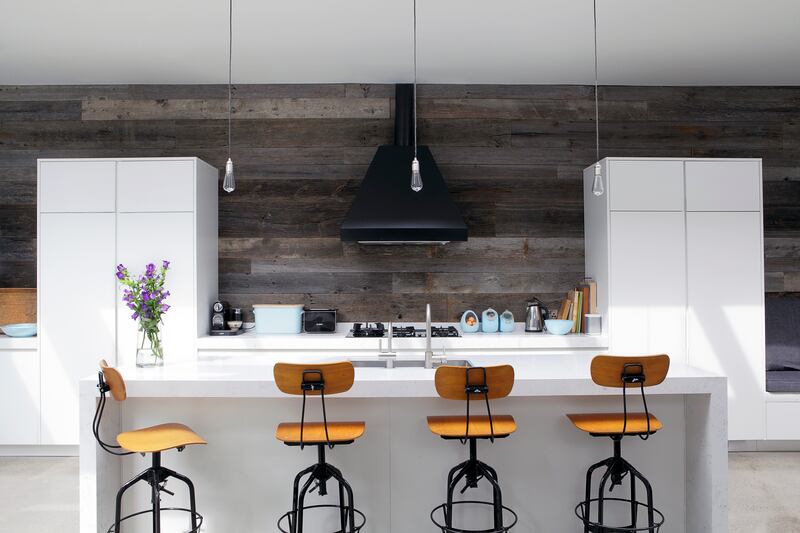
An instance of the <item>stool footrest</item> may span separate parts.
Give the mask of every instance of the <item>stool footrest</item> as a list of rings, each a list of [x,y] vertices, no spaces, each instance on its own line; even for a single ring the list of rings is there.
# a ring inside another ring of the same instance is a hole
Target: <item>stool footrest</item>
[[[284,533],[291,533],[295,511],[291,510],[280,517],[277,523],[278,530]],[[360,510],[353,508],[353,511],[356,517],[356,523],[352,529],[349,528],[345,531],[341,530],[337,530],[331,533],[347,533],[351,531],[358,532],[362,529],[366,521],[365,515]],[[335,504],[318,504],[316,505],[305,506],[300,509],[304,512],[311,509],[320,509],[324,508],[331,509],[342,510],[342,506]]]
[[[575,513],[587,529],[593,533],[634,533],[639,532],[658,533],[664,522],[664,515],[657,509],[653,507],[654,519],[654,525],[638,526],[636,523],[628,526],[613,526],[591,521],[591,506],[599,502],[599,498],[593,498],[580,502],[575,508]],[[638,501],[632,501],[632,499],[607,497],[603,499],[604,503],[613,502],[626,507],[631,508],[644,509],[643,516],[648,508],[646,503]]]
[[[506,506],[502,506],[503,514],[510,518],[510,523],[499,528],[494,528],[477,530],[471,529],[463,529],[446,525],[446,513],[447,503],[443,503],[432,510],[430,514],[431,521],[444,533],[504,533],[508,531],[516,525],[518,519],[517,515],[513,510]],[[466,504],[475,505],[481,505],[490,507],[494,507],[494,503],[486,501],[466,500],[452,502],[453,507]],[[442,520],[437,519],[437,514],[441,514]]]
[[[154,513],[152,509],[148,509],[142,511],[136,512],[123,517],[119,521],[120,524],[128,520],[140,516]],[[197,526],[194,528],[185,533],[199,533],[203,523],[203,516],[199,513],[195,511],[194,513],[194,517],[197,521]],[[162,513],[166,511],[183,512],[192,514],[191,510],[186,508],[170,507],[159,508]],[[108,528],[107,533],[114,533],[115,525],[114,523]]]

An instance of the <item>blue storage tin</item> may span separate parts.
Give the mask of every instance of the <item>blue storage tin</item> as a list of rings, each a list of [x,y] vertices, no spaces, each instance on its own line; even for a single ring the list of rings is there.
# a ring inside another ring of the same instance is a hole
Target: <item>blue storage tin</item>
[[[482,312],[481,328],[483,332],[490,333],[498,332],[499,326],[499,320],[498,313],[494,309],[490,308]]]
[[[514,318],[513,314],[509,310],[505,310],[500,316],[500,324],[499,326],[500,332],[513,332],[515,327]]]
[[[478,332],[480,328],[480,321],[478,316],[476,312],[472,310],[466,310],[462,315],[460,321],[460,328],[463,333],[471,333]],[[474,318],[474,324],[468,324],[468,320],[470,317]]]
[[[302,317],[304,306],[301,304],[256,304],[253,306],[255,318],[255,333],[260,334],[299,334],[302,330]]]

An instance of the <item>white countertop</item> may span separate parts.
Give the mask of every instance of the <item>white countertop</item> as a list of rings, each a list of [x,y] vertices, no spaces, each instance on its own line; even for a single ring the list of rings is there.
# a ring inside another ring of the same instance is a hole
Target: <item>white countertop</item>
[[[336,333],[272,335],[261,335],[249,332],[236,336],[201,336],[197,342],[198,350],[250,351],[272,350],[325,351],[362,351],[374,353],[387,348],[388,339],[368,338],[347,338],[353,323],[338,323]],[[553,335],[546,333],[525,333],[523,323],[517,323],[514,331],[507,333],[461,333],[462,337],[450,338],[431,338],[433,352],[485,349],[512,351],[543,350],[565,350],[606,348],[608,344],[607,337],[581,334]],[[392,338],[393,349],[399,352],[408,351],[421,353],[425,348],[425,338]],[[413,325],[418,328],[425,328],[423,323],[403,323],[402,325]],[[458,326],[453,323],[436,323],[436,325]]]
[[[0,350],[34,350],[38,349],[39,343],[37,336],[29,337],[10,337],[0,333]]]
[[[131,367],[119,368],[126,382],[129,397],[195,397],[262,398],[285,397],[275,386],[273,375],[273,363],[287,358],[270,355],[222,357],[203,362],[166,364],[163,368],[143,369]],[[574,396],[619,394],[619,389],[600,388],[591,381],[589,367],[592,354],[551,354],[486,356],[472,356],[468,358],[475,367],[507,363],[514,365],[516,378],[512,396]],[[435,371],[422,368],[356,368],[355,384],[351,390],[341,396],[366,398],[375,397],[436,397],[433,381]],[[648,390],[648,394],[706,394],[723,390],[726,386],[726,378],[673,361],[667,381]],[[81,380],[83,393],[96,394],[96,375]],[[295,355],[289,358],[293,361],[341,361],[342,357],[303,357]]]

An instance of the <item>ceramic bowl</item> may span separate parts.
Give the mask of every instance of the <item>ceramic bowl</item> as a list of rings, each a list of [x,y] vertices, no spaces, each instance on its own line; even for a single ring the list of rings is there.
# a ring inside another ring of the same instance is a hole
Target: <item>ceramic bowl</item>
[[[228,321],[227,324],[231,331],[237,331],[241,328],[242,324],[242,321]]]
[[[574,322],[570,320],[548,319],[544,321],[548,333],[555,335],[564,335],[570,332]]]
[[[37,335],[37,325],[32,323],[23,323],[19,324],[12,324],[0,326],[0,330],[6,335],[10,337],[31,337]]]

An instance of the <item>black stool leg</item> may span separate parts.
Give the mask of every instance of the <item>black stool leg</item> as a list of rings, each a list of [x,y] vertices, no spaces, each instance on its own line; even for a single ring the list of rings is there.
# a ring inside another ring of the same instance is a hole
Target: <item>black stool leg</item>
[[[340,529],[341,533],[346,533],[347,519],[347,514],[344,497],[345,497],[343,484],[339,480],[338,487],[339,499]]]
[[[188,488],[190,500],[191,522],[192,527],[191,532],[195,533],[197,529],[196,502],[194,485],[188,477],[168,469],[164,469],[165,474],[170,477],[172,477],[186,484]]]
[[[295,522],[295,533],[302,533],[303,529],[303,514],[304,500],[308,490],[315,478],[313,471],[312,473],[303,485],[302,489],[301,489],[297,499],[298,500],[296,509]]]
[[[636,483],[637,479],[635,475],[629,470],[630,483],[631,505],[631,528],[635,529],[637,527],[638,517],[638,505],[636,499]]]
[[[481,472],[487,480],[491,483],[493,490],[494,529],[497,531],[501,530],[503,526],[503,517],[502,494],[499,484],[495,478],[483,463],[479,463],[479,467]]]
[[[152,475],[151,489],[152,497],[152,506],[153,514],[152,518],[153,526],[153,533],[161,533],[160,524],[160,505],[159,482],[157,470],[153,470]]]
[[[603,525],[604,511],[604,493],[606,484],[612,473],[615,466],[615,461],[613,458],[609,463],[608,467],[601,479],[598,495],[598,523]],[[603,533],[606,528],[601,527],[599,533]]]
[[[633,479],[638,479],[641,481],[645,488],[647,500],[648,522],[648,527],[652,530],[655,526],[655,521],[653,499],[652,488],[648,480],[639,472],[636,469],[629,465],[629,470]]]
[[[448,485],[447,496],[447,501],[445,511],[445,523],[447,527],[452,527],[453,493],[458,483],[466,474],[468,466],[466,463]]]
[[[590,521],[591,503],[590,505],[591,493],[591,485],[593,473],[599,468],[603,466],[608,466],[608,458],[591,466],[587,471],[585,489],[585,499],[586,505],[585,514],[586,522]],[[588,525],[584,525],[584,533],[592,533],[590,528]]]
[[[134,478],[129,481],[121,487],[117,493],[116,498],[114,533],[120,533],[121,529],[121,510],[122,498],[125,492],[140,481],[148,479],[150,475],[150,469],[147,469]]]
[[[306,475],[312,472],[316,466],[309,467],[297,474],[294,480],[293,487],[293,501],[292,512],[289,518],[289,529],[291,533],[297,533],[298,502],[300,481]]]

